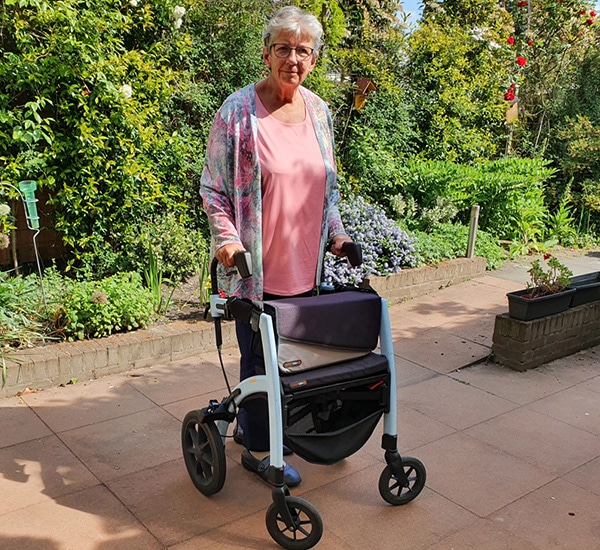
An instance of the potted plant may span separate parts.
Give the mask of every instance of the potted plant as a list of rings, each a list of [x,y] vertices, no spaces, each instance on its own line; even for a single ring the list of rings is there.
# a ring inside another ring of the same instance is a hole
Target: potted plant
[[[521,320],[527,321],[562,312],[569,308],[575,289],[570,285],[571,270],[563,264],[554,256],[550,254],[544,254],[543,259],[547,264],[547,269],[542,266],[540,259],[533,261],[529,270],[530,278],[526,289],[507,294],[509,305],[509,316]]]

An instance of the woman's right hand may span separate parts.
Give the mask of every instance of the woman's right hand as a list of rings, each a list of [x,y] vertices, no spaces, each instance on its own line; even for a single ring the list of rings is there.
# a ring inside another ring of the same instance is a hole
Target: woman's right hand
[[[245,250],[244,246],[240,243],[230,243],[221,247],[217,250],[215,255],[218,261],[226,267],[230,268],[235,266],[234,256],[237,253]]]

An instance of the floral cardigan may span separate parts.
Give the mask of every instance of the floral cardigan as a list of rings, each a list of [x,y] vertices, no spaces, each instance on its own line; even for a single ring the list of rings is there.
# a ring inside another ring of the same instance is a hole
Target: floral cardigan
[[[257,144],[258,124],[257,126],[254,83],[236,92],[227,98],[216,115],[209,136],[205,163],[201,180],[200,194],[207,214],[213,240],[213,251],[229,243],[241,242],[245,249],[251,252],[253,273],[252,277],[243,280],[219,266],[219,287],[228,294],[260,301],[263,293],[261,172]],[[344,231],[337,205],[339,199],[334,152],[332,119],[328,108],[322,100],[304,87],[300,87],[309,115],[312,119],[326,168],[326,187],[319,257],[315,286],[320,280],[324,253],[327,242],[335,235]]]

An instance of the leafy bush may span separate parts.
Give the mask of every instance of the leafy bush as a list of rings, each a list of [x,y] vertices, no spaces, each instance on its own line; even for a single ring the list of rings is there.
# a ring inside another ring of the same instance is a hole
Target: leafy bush
[[[439,263],[441,261],[465,256],[468,247],[469,229],[465,226],[459,224],[445,223],[437,225],[432,232],[416,231],[412,234],[415,239],[415,254],[418,259],[419,265]],[[494,237],[483,230],[478,230],[476,238],[474,252],[476,256],[483,257],[487,259],[487,270],[499,268],[507,258],[507,254]]]
[[[172,212],[161,215],[141,229],[139,234],[131,245],[131,255],[136,260],[132,267],[139,272],[143,272],[148,268],[146,261],[151,251],[155,258],[157,268],[162,274],[173,282],[180,282],[199,272],[203,255],[208,247],[207,240],[201,231],[192,229],[187,226]]]
[[[174,24],[175,0],[150,0],[124,3],[120,7],[107,0],[50,2],[32,0],[25,2],[7,2],[0,14],[2,53],[0,59],[0,183],[35,178],[41,188],[47,189],[54,208],[53,221],[76,267],[82,266],[97,277],[131,269],[129,251],[123,247],[137,236],[136,226],[147,223],[163,211],[177,213],[186,227],[203,229],[203,217],[197,185],[205,139],[214,112],[226,93],[215,82],[224,83],[222,76],[236,74],[235,88],[248,76],[245,70],[231,71],[219,62],[206,63],[214,47],[223,54],[222,59],[232,59],[227,48],[215,47],[215,30],[219,29],[224,15],[230,23],[219,34],[219,41],[229,40],[240,56],[254,57],[253,70],[262,65],[259,53],[261,37],[256,25],[239,25],[244,4],[241,0],[187,11],[181,26]],[[243,42],[247,35],[255,36],[256,51]],[[259,18],[265,7],[243,19]]]
[[[414,241],[390,219],[386,217],[384,210],[379,207],[369,204],[362,196],[352,196],[340,201],[339,208],[346,231],[350,238],[362,246],[363,264],[358,268],[351,268],[345,259],[342,260],[328,253],[325,260],[324,281],[330,284],[334,283],[357,284],[364,278],[374,275],[384,275],[398,272],[404,267],[411,267],[417,264],[414,254]]]
[[[507,11],[492,0],[479,0],[475,2],[449,2],[443,1],[427,2],[423,20],[410,36],[410,49],[407,70],[419,137],[418,149],[421,157],[466,163],[497,155],[505,141],[505,105],[501,95],[507,79],[506,59],[508,51],[500,46],[506,43],[510,22]]]
[[[549,167],[547,160],[504,158],[494,161],[479,162],[471,166],[447,162],[412,160],[402,168],[402,183],[398,191],[405,202],[414,201],[415,205],[411,212],[417,223],[406,223],[407,227],[423,229],[420,225],[423,212],[429,212],[433,221],[448,221],[450,217],[442,215],[441,208],[447,210],[451,203],[458,211],[457,219],[464,224],[468,223],[471,208],[475,203],[480,206],[480,228],[502,239],[513,239],[526,244],[536,240],[544,231],[544,220],[545,204],[544,185],[553,175],[555,170]],[[398,197],[390,197],[390,211],[393,203]],[[537,212],[536,220],[531,218]],[[404,221],[405,216],[399,218]]]
[[[154,315],[154,308],[150,291],[143,286],[141,276],[135,272],[118,274],[99,281],[72,282],[65,287],[67,293],[63,298],[60,308],[63,313],[62,323],[64,327],[64,332],[69,340],[104,337],[117,332],[134,330],[146,326]]]
[[[99,281],[79,281],[64,276],[53,266],[46,270],[41,284],[38,274],[11,276],[7,273],[0,273],[0,348],[28,346],[45,339],[66,339],[73,340],[106,336],[115,332],[128,331],[146,326],[155,316],[150,290],[143,287],[141,275],[134,273],[121,273]]]
[[[146,2],[139,6],[128,3],[120,9],[107,0],[95,0],[88,5],[73,0],[51,3],[33,1],[7,3],[1,17],[4,53],[0,61],[0,82],[4,91],[0,98],[0,148],[3,152],[0,173],[1,180],[37,179],[42,187],[48,188],[55,211],[56,228],[75,257],[87,258],[96,251],[117,252],[130,227],[145,219],[158,208],[178,208],[185,189],[185,146],[173,137],[164,119],[163,111],[178,75],[171,67],[167,55],[181,54],[187,46],[172,26],[170,2]]]

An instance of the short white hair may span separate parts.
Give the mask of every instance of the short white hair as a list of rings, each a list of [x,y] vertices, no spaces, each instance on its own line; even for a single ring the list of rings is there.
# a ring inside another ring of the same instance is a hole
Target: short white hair
[[[266,48],[271,45],[271,39],[277,36],[282,32],[288,32],[295,33],[299,38],[301,34],[309,34],[313,41],[314,54],[318,52],[323,43],[322,41],[323,29],[321,24],[317,18],[313,15],[303,11],[297,7],[293,6],[285,6],[276,12],[270,19],[267,27],[263,33],[263,41]]]

